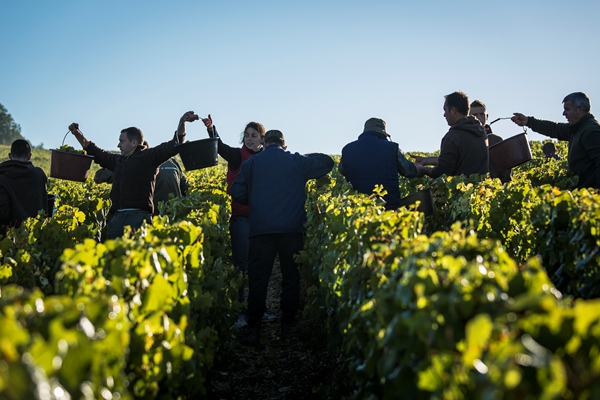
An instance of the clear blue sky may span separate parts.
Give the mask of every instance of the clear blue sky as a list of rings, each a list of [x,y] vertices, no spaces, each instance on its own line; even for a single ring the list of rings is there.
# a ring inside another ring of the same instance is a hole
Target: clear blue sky
[[[491,120],[518,112],[563,123],[561,100],[568,92],[584,91],[600,108],[600,54],[598,47],[599,1],[557,1],[296,1],[20,1],[0,0],[0,35],[2,39],[0,67],[0,102],[21,126],[23,135],[35,145],[43,143],[45,148],[58,148],[70,122],[77,122],[86,136],[108,150],[116,149],[120,129],[138,125],[153,145],[170,138],[182,113],[191,109],[204,117],[210,112],[224,141],[235,146],[246,123],[254,120],[284,132],[291,151],[340,154],[342,147],[361,133],[366,118],[383,117],[393,138],[404,151],[435,151],[448,128],[442,114],[443,96],[458,89],[486,103]],[[509,120],[493,124],[494,131],[506,138],[522,131]],[[206,131],[199,121],[188,126],[188,141],[206,137]],[[78,147],[76,140],[70,135],[65,142]],[[531,141],[544,138],[532,133]]]

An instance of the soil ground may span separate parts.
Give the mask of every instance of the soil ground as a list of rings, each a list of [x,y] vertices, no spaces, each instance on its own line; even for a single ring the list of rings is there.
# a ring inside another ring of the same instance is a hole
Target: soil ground
[[[281,275],[276,262],[269,285],[267,300],[268,313],[278,316],[276,321],[262,324],[261,343],[257,346],[244,346],[235,340],[235,332],[221,355],[221,360],[213,367],[206,383],[209,399],[340,399],[347,395],[347,375],[339,352],[328,349],[327,344],[322,335],[314,335],[320,329],[314,321],[300,315],[291,337],[282,339],[281,334],[279,303],[281,284]]]

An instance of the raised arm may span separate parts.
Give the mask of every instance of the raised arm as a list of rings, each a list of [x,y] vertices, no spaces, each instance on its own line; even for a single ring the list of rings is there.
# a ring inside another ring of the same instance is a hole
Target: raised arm
[[[207,118],[202,118],[202,121],[206,127],[210,138],[216,137],[218,138],[219,137],[215,127],[213,123],[212,118],[210,114],[209,113]]]
[[[186,127],[185,123],[188,122],[192,122],[198,120],[199,120],[199,116],[192,111],[187,111],[189,112],[184,113],[182,117],[180,119],[177,130],[177,134],[178,138],[181,143],[184,141],[186,133]]]
[[[72,123],[68,128],[69,130],[75,137],[81,145],[84,150],[87,148],[90,142],[83,134],[79,129],[79,127],[78,123]]]

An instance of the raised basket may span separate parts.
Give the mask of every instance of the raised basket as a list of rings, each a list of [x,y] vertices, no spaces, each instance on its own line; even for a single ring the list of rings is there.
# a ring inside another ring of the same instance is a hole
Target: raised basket
[[[178,145],[179,154],[186,170],[194,170],[214,166],[218,164],[218,153],[217,149],[218,143],[218,138],[208,138],[195,141],[191,141]]]
[[[51,150],[51,161],[50,176],[56,178],[81,182],[85,182],[88,175],[91,164],[94,158],[93,156],[57,150]]]
[[[503,171],[520,165],[532,159],[532,155],[526,133],[521,133],[500,142],[489,147],[489,155],[497,166]]]

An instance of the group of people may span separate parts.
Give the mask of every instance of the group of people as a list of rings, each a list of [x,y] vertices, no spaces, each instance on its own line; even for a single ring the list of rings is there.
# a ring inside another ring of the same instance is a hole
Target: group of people
[[[258,344],[262,322],[274,319],[266,311],[267,288],[275,258],[278,254],[282,274],[281,317],[283,334],[289,333],[298,313],[300,294],[300,276],[294,257],[303,247],[305,189],[307,180],[324,176],[333,168],[334,163],[330,156],[322,154],[303,155],[287,152],[283,133],[276,130],[266,131],[262,124],[251,122],[245,127],[241,147],[236,148],[223,144],[210,115],[203,120],[210,137],[218,137],[218,152],[228,163],[227,188],[231,196],[231,207],[230,232],[234,265],[244,274],[247,270],[249,284],[248,307],[240,316],[237,325],[243,328],[240,340],[248,344]],[[125,226],[139,227],[144,220],[151,222],[153,192],[158,166],[177,153],[177,144],[185,141],[185,123],[200,119],[194,112],[182,115],[175,138],[152,149],[143,145],[143,135],[138,128],[128,128],[122,131],[119,141],[120,156],[100,149],[84,137],[76,123],[69,127],[87,153],[93,155],[97,163],[115,173],[111,198],[115,214],[107,226],[109,238],[121,236]],[[245,301],[243,287],[240,291],[240,301]],[[274,182],[286,182],[283,188]]]
[[[218,154],[227,161],[227,190],[231,197],[230,233],[234,267],[248,277],[248,308],[241,313],[236,325],[242,328],[239,338],[242,343],[252,345],[259,343],[262,323],[272,321],[272,316],[266,313],[267,289],[275,260],[278,255],[282,279],[280,306],[281,310],[281,332],[283,337],[290,335],[300,306],[300,273],[294,257],[303,249],[306,214],[305,207],[305,185],[308,180],[323,177],[333,169],[334,161],[330,156],[319,153],[303,155],[286,151],[287,147],[283,133],[278,130],[266,131],[262,123],[249,122],[244,129],[240,147],[231,147],[223,143],[209,114],[203,121],[210,137],[218,137]],[[240,291],[240,301],[245,301],[243,287]]]
[[[385,122],[377,118],[372,118],[366,121],[363,132],[357,140],[346,145],[342,150],[339,170],[352,184],[353,188],[362,193],[371,194],[376,184],[382,185],[387,193],[384,197],[387,209],[397,209],[400,202],[398,175],[410,178],[420,177],[426,175],[435,178],[445,174],[451,176],[489,173],[492,178],[499,178],[503,183],[511,180],[511,170],[500,170],[489,155],[489,147],[502,141],[502,138],[494,134],[487,122],[488,116],[485,104],[477,99],[471,103],[464,92],[454,92],[446,96],[443,106],[444,116],[450,128],[442,139],[439,156],[433,157],[412,156],[415,162],[408,161],[396,143],[390,141]],[[568,123],[558,123],[527,117],[520,113],[515,113],[510,119],[519,126],[526,126],[539,133],[555,139],[569,141],[568,166],[579,178],[578,187],[589,187],[600,189],[600,125],[591,113],[591,105],[588,96],[580,91],[570,94],[563,99],[564,113]],[[547,158],[560,158],[553,142],[544,143],[543,150]]]
[[[450,128],[442,140],[439,157],[424,157],[412,155],[414,162],[408,161],[397,144],[389,140],[390,135],[386,131],[386,123],[382,119],[372,118],[366,121],[363,132],[357,140],[346,145],[342,150],[341,159],[338,167],[341,174],[345,176],[357,191],[367,194],[371,194],[376,184],[382,185],[387,193],[384,197],[387,209],[397,209],[400,203],[400,197],[398,175],[410,178],[420,177],[426,175],[436,178],[442,175],[465,175],[490,173],[493,178],[498,178],[505,182],[510,180],[510,171],[501,171],[489,157],[488,147],[503,140],[493,133],[487,121],[488,116],[485,104],[479,100],[469,103],[468,97],[462,92],[455,92],[446,96],[443,107],[445,119]]]
[[[262,124],[252,121],[245,126],[240,147],[227,146],[220,138],[210,115],[202,119],[210,137],[218,138],[218,154],[227,161],[227,190],[231,197],[230,233],[234,266],[248,276],[249,285],[247,307],[238,320],[238,326],[244,327],[239,338],[243,343],[252,345],[259,342],[262,322],[273,319],[266,312],[267,288],[275,259],[278,255],[282,274],[281,309],[282,336],[290,333],[299,310],[300,292],[300,275],[294,256],[303,248],[306,214],[304,206],[306,181],[326,176],[335,164],[330,156],[318,153],[304,155],[289,152],[282,131],[266,130]],[[471,103],[464,92],[455,92],[446,96],[443,106],[444,116],[450,128],[442,139],[439,157],[411,156],[415,161],[409,161],[396,143],[391,141],[383,119],[368,118],[358,139],[343,147],[338,169],[358,192],[371,194],[376,185],[382,185],[387,193],[384,197],[387,209],[397,209],[400,203],[399,175],[411,178],[425,176],[488,174],[505,182],[510,180],[510,171],[502,171],[490,160],[488,147],[503,140],[491,131],[485,104],[478,100]],[[186,124],[201,119],[192,110],[183,114],[172,139],[153,148],[149,147],[141,130],[135,127],[122,129],[119,138],[120,155],[103,150],[85,137],[75,122],[68,128],[88,154],[93,155],[96,163],[111,172],[113,186],[110,193],[112,218],[107,225],[108,239],[122,236],[126,227],[139,228],[144,221],[150,223],[154,212],[157,181],[161,165],[166,165],[178,152],[178,145],[185,141]],[[600,189],[600,126],[591,113],[590,99],[584,93],[576,92],[563,98],[565,123],[556,123],[514,113],[512,121],[547,136],[569,142],[568,166],[579,178],[578,186]],[[0,164],[0,225],[17,226],[25,219],[46,209],[47,194],[45,173],[31,164],[31,148],[25,140],[17,140],[12,145],[9,160]],[[557,157],[555,149],[547,149],[551,157]],[[245,300],[244,291],[240,290],[240,302]]]

